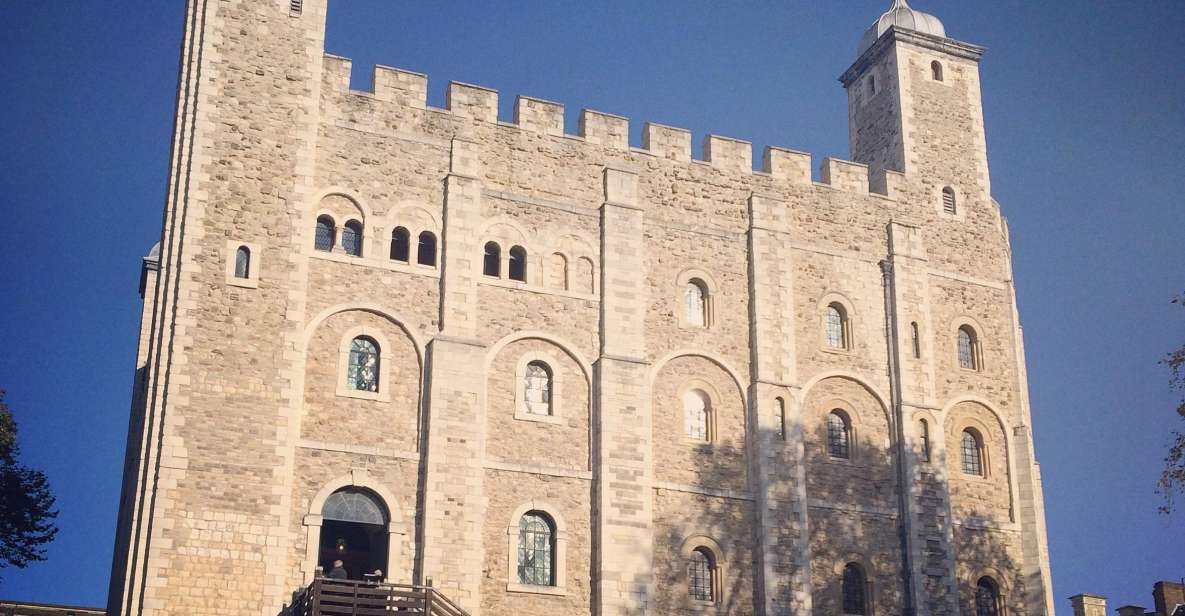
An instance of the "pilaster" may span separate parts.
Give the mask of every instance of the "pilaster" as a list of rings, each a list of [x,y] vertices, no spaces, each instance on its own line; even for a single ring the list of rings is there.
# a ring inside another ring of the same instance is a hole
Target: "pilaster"
[[[418,583],[431,578],[435,586],[475,616],[481,612],[480,592],[484,554],[482,531],[486,504],[483,487],[482,448],[484,441],[484,374],[473,367],[483,365],[486,349],[475,340],[478,262],[480,251],[478,236],[481,200],[480,168],[475,144],[457,139],[452,141],[450,171],[445,180],[444,224],[442,253],[441,332],[428,346],[427,379],[425,469],[423,486],[422,563],[418,572]]]
[[[750,466],[756,502],[757,611],[769,616],[810,613],[811,606],[809,570],[809,542],[807,538],[803,433],[801,414],[790,388],[796,380],[793,260],[787,203],[775,198],[756,194],[750,196],[749,264],[751,379],[749,424],[756,427],[749,435]]]
[[[607,167],[604,171],[604,201],[601,208],[602,238],[601,324],[602,348],[596,367],[596,422],[600,429],[595,439],[595,541],[597,548],[594,601],[598,615],[651,614],[653,548],[652,431],[649,394],[650,365],[645,361],[644,323],[647,293],[644,269],[643,210],[639,205],[636,173]]]

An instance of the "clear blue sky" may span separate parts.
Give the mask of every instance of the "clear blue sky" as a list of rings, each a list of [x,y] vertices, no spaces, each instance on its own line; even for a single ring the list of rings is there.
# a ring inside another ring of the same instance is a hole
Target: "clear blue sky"
[[[1157,514],[1154,492],[1175,401],[1158,358],[1185,340],[1185,309],[1169,306],[1170,297],[1185,289],[1185,203],[1180,199],[1185,178],[1185,1],[1066,2],[914,0],[915,7],[938,14],[953,37],[987,46],[982,75],[993,190],[1011,224],[1018,295],[1026,334],[1036,445],[1043,468],[1057,609],[1068,612],[1067,596],[1084,591],[1107,595],[1113,606],[1149,602],[1152,582],[1185,576],[1185,511],[1172,518]],[[182,0],[38,1],[0,1],[0,204],[5,222],[0,243],[0,380],[20,423],[25,462],[48,472],[61,509],[60,534],[44,564],[1,572],[0,597],[86,604],[104,603],[121,470],[139,310],[139,259],[158,238],[165,188],[183,11]],[[516,93],[565,102],[570,133],[580,107],[630,116],[635,143],[645,120],[690,128],[699,143],[708,132],[809,151],[817,157],[847,155],[845,96],[836,78],[851,63],[858,37],[890,0],[721,2],[410,2],[391,0],[336,0],[331,7],[328,51],[355,59],[355,88],[367,88],[370,64],[383,63],[429,74],[430,102],[440,106],[448,79],[498,88],[506,119]]]

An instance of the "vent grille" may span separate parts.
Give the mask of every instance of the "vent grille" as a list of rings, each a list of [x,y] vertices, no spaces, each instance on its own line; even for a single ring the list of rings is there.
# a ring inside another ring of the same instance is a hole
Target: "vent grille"
[[[301,15],[303,7],[303,0],[289,0],[289,5],[290,13],[295,16]]]
[[[943,209],[946,214],[956,214],[957,212],[956,198],[953,190],[949,187],[943,189]]]

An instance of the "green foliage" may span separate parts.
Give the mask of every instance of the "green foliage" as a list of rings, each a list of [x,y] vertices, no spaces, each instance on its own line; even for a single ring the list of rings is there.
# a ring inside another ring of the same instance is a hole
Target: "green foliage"
[[[54,509],[55,499],[50,491],[47,479],[42,472],[22,466],[17,462],[19,452],[16,423],[4,399],[4,391],[0,389],[0,569],[10,566],[24,568],[31,562],[45,560],[45,546],[55,538],[57,529],[53,522],[58,513]]]
[[[1160,509],[1163,513],[1170,513],[1174,507],[1173,496],[1185,492],[1185,432],[1179,429],[1171,433],[1172,443],[1165,458],[1165,468],[1158,484],[1158,492],[1164,496],[1164,502]],[[1185,344],[1169,354],[1160,362],[1169,367],[1171,373],[1170,380],[1171,386],[1176,390],[1185,393]],[[1178,416],[1185,422],[1185,399],[1182,399],[1176,409]],[[1173,303],[1185,306],[1185,294],[1172,300]]]

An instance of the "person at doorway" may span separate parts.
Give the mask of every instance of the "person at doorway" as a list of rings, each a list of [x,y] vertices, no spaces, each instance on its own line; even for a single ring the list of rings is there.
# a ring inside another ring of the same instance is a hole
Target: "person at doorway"
[[[348,574],[343,566],[344,564],[342,560],[335,560],[333,563],[333,567],[327,575],[326,577],[330,579],[339,579],[343,580],[348,579]]]

